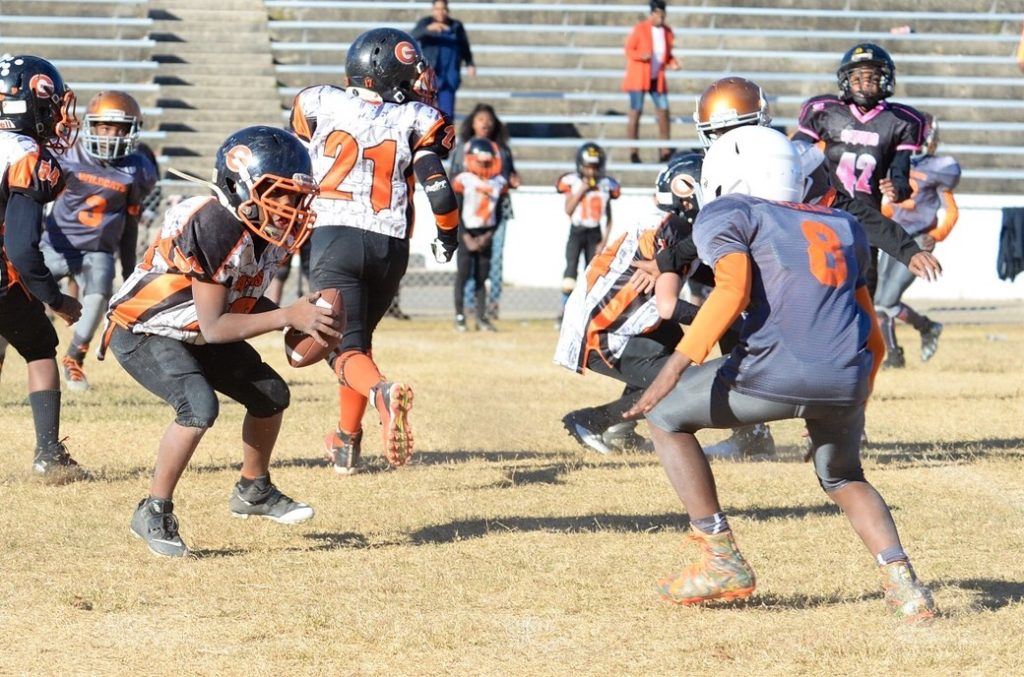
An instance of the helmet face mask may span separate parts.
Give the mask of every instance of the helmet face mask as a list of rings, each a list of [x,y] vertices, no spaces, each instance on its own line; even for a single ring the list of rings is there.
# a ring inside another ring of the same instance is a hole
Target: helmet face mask
[[[79,124],[75,114],[76,98],[54,66],[44,59],[29,55],[0,57],[0,129],[22,132],[61,154],[73,145],[77,136]]]
[[[734,128],[747,125],[770,126],[771,121],[763,91],[756,83],[743,78],[731,76],[714,81],[698,98],[693,116],[702,146],[706,149],[719,137]]]
[[[86,152],[94,158],[105,161],[121,159],[134,151],[136,147],[142,122],[141,109],[135,100],[128,94],[116,91],[98,93],[90,102],[85,115],[81,138]],[[109,131],[116,126],[121,134],[103,133],[104,128]]]
[[[924,113],[924,123],[923,134],[924,140],[922,144],[913,154],[916,157],[920,157],[935,154],[939,140],[938,135],[939,127],[938,120],[928,113]]]
[[[837,78],[840,96],[843,101],[854,103],[864,109],[874,108],[879,102],[893,95],[895,87],[895,64],[887,52],[877,45],[870,43],[863,43],[854,46],[844,54],[837,72]],[[871,81],[877,80],[877,87]]]
[[[311,204],[319,191],[312,177],[312,166],[308,152],[298,139],[282,129],[255,125],[235,132],[223,143],[217,153],[213,185],[221,204],[227,208],[255,234],[273,245],[283,247],[293,252],[299,249],[309,236],[315,219]]]

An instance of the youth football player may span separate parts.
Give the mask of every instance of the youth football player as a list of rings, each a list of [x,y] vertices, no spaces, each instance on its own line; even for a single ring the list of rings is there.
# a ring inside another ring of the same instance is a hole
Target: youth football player
[[[311,240],[311,283],[314,289],[339,288],[344,298],[345,324],[342,341],[331,361],[339,382],[339,417],[336,429],[325,438],[325,454],[338,474],[352,474],[360,469],[363,415],[371,399],[380,416],[384,454],[393,467],[406,464],[414,450],[409,415],[414,395],[410,384],[385,379],[372,356],[373,332],[391,304],[407,268],[412,222],[412,194],[417,180],[422,184],[435,218],[438,233],[433,248],[439,261],[449,262],[457,247],[458,204],[442,163],[454,144],[455,128],[435,106],[434,72],[424,59],[417,42],[407,32],[382,27],[361,34],[350,46],[346,61],[347,88],[319,85],[305,89],[295,97],[291,118],[292,130],[307,144],[320,192],[313,206],[319,216]]]
[[[716,286],[672,356],[628,416],[647,415],[657,453],[691,521],[691,537],[702,549],[701,561],[658,584],[663,597],[679,604],[696,604],[718,599],[741,599],[754,593],[755,574],[739,551],[727,518],[719,503],[713,473],[694,433],[701,429],[730,427],[791,418],[804,418],[811,437],[815,472],[824,491],[842,510],[879,567],[886,604],[912,622],[931,618],[936,612],[930,591],[916,578],[885,501],[865,478],[859,454],[865,404],[882,357],[882,340],[863,276],[869,253],[864,231],[848,213],[800,203],[804,188],[799,156],[790,141],[774,130],[753,126],[729,131],[711,146],[703,164],[701,212],[693,228],[699,256],[715,269]],[[739,344],[728,356],[705,362],[712,345],[745,309]]]

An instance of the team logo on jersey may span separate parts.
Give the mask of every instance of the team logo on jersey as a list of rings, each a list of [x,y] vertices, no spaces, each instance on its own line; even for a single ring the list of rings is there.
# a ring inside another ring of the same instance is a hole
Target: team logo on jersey
[[[228,169],[239,174],[243,173],[253,158],[253,154],[250,148],[244,145],[237,145],[228,150],[225,156],[225,164]]]
[[[407,41],[402,41],[397,44],[394,49],[394,55],[403,64],[411,65],[416,62],[418,55],[416,47],[411,43]]]
[[[29,85],[29,89],[34,93],[37,98],[45,99],[49,99],[55,95],[55,85],[51,78],[44,74],[36,74],[30,80]]]
[[[698,184],[694,177],[684,174],[680,174],[672,179],[670,186],[671,192],[676,196],[683,199],[692,197],[696,190]]]

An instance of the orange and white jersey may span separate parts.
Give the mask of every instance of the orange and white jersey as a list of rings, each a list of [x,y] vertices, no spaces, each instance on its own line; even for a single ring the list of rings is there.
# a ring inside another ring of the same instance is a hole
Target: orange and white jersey
[[[136,333],[154,334],[194,344],[204,344],[191,287],[192,279],[228,286],[228,313],[249,313],[264,293],[287,254],[287,248],[272,245],[256,236],[229,211],[212,197],[192,197],[167,210],[162,229],[137,267],[112,298],[108,315],[110,322]]]
[[[354,91],[323,85],[306,88],[296,96],[291,117],[292,129],[308,146],[312,161],[315,180],[320,184],[320,193],[311,206],[317,214],[316,227],[345,225],[398,238],[409,237],[412,225],[413,157],[418,150],[434,150],[444,157],[453,145],[455,129],[435,107],[413,101],[401,105],[362,98]]]
[[[15,132],[0,132],[0,298],[5,293],[9,286],[18,280],[17,272],[7,259],[3,249],[3,221],[12,192],[21,192],[41,204],[50,203],[57,198],[66,186],[62,169],[48,149],[41,148],[37,141],[28,136]]]
[[[501,196],[508,191],[508,181],[500,174],[486,180],[471,172],[466,171],[459,174],[452,179],[452,187],[455,193],[463,195],[461,216],[463,225],[467,230],[474,230],[492,228],[497,225],[497,206]]]
[[[638,260],[652,260],[657,250],[671,244],[664,237],[673,237],[666,218],[661,227],[638,230],[621,235],[592,260],[585,273],[585,284],[578,284],[566,302],[553,362],[582,374],[591,353],[596,351],[610,367],[615,368],[628,341],[633,337],[643,335],[657,328],[661,322],[653,294],[640,294],[629,281],[636,270],[631,265]]]
[[[595,189],[586,193],[571,215],[571,226],[590,228],[605,227],[608,221],[608,206],[611,200],[619,198],[621,193],[620,184],[614,179],[610,177],[602,177],[596,180]],[[586,180],[574,171],[561,176],[556,183],[556,188],[559,193],[568,193],[577,191]]]

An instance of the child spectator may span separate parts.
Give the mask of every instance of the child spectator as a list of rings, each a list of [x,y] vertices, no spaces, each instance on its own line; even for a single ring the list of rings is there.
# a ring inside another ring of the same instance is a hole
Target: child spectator
[[[486,314],[486,281],[489,275],[492,255],[492,240],[497,227],[498,205],[502,197],[508,190],[508,183],[501,172],[500,151],[496,144],[485,138],[470,139],[464,150],[464,162],[466,170],[456,175],[452,182],[453,189],[458,197],[460,206],[460,220],[459,224],[461,244],[457,253],[457,273],[454,292],[456,314],[455,323],[457,331],[463,332],[467,330],[464,311],[464,285],[472,270],[475,282],[477,330],[497,331]]]

